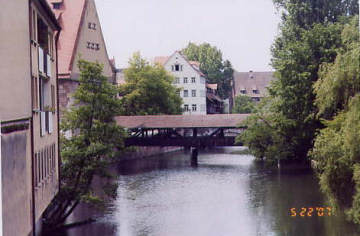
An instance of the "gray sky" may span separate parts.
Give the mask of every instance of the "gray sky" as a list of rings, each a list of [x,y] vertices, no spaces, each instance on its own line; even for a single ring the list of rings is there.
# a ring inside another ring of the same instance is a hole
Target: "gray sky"
[[[278,31],[278,25],[280,18],[275,9],[271,0],[150,0],[96,0],[97,8],[108,51],[109,57],[115,57],[117,66],[121,68],[126,67],[129,57],[136,51],[140,51],[142,56],[148,59],[158,56],[165,56],[170,55],[176,50],[184,48],[189,41],[197,43],[207,42],[219,48],[223,53],[223,58],[231,61],[235,69],[239,71],[260,71],[273,70],[270,66],[270,47]]]

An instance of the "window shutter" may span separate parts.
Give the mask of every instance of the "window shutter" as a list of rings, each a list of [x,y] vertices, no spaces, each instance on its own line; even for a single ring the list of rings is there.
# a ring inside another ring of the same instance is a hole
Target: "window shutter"
[[[52,109],[55,110],[55,86],[53,85],[51,85],[51,99]]]

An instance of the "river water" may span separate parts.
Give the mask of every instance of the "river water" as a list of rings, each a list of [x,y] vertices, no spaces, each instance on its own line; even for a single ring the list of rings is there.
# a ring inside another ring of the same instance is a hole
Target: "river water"
[[[139,160],[132,160],[121,163],[117,169],[118,195],[116,199],[110,203],[105,212],[97,212],[97,222],[68,230],[64,235],[69,236],[215,236],[270,236],[274,235],[307,236],[345,236],[360,235],[355,226],[346,222],[343,216],[336,216],[329,211],[319,215],[319,211],[305,216],[299,216],[301,208],[329,207],[320,191],[316,178],[312,172],[303,172],[289,171],[282,173],[277,169],[270,169],[262,164],[255,162],[252,156],[238,153],[241,147],[217,149],[199,154],[198,167],[191,167],[189,154],[177,152]],[[83,207],[75,213],[74,218],[81,218],[94,211]],[[296,208],[297,216],[292,218],[290,208]]]

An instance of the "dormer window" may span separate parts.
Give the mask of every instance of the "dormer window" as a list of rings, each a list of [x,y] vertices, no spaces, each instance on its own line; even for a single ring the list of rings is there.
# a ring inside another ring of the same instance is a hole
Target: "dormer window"
[[[88,28],[94,30],[96,30],[96,24],[95,23],[89,22],[88,24]]]
[[[246,89],[241,89],[240,92],[242,94],[246,94]]]
[[[175,71],[180,71],[180,65],[176,64],[175,67]]]
[[[255,89],[253,89],[253,94],[259,94],[259,90]]]
[[[63,3],[60,2],[55,2],[57,3],[53,3],[53,9],[60,9],[61,8],[61,4]]]

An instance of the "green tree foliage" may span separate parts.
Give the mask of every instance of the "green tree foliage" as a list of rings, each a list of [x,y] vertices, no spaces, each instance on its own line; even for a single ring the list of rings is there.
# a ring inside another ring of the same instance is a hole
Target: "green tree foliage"
[[[326,63],[322,64],[321,69],[319,73],[320,79],[315,83],[314,88],[316,95],[315,103],[319,109],[319,115],[320,115],[326,118],[330,118],[338,111],[344,109],[346,104],[348,104],[348,100],[356,94],[360,89],[360,77],[359,54],[360,49],[358,41],[359,37],[358,28],[356,27],[357,19],[353,18],[350,24],[347,24],[342,33],[342,45],[338,50],[338,55],[334,63]]]
[[[67,218],[73,211],[79,203],[84,202],[99,204],[103,201],[95,194],[91,184],[95,175],[103,177],[111,177],[106,172],[108,165],[123,147],[123,138],[125,134],[122,128],[116,125],[113,117],[120,112],[120,105],[119,101],[116,97],[117,89],[107,81],[106,77],[102,75],[103,68],[101,64],[79,60],[78,64],[80,71],[79,86],[73,96],[75,100],[74,106],[65,114],[62,120],[61,127],[61,132],[72,131],[76,134],[68,138],[61,137],[61,169],[60,190],[47,211],[45,212],[44,221],[46,228],[56,228],[62,226]],[[104,185],[104,192],[113,197],[115,193],[107,190],[116,190],[115,186]]]
[[[129,62],[129,68],[125,70],[125,79],[126,83],[120,87],[120,91],[122,108],[122,114],[127,115],[148,115],[171,114],[181,114],[182,112],[181,106],[182,100],[180,96],[178,95],[179,89],[173,86],[174,77],[167,72],[161,65],[150,65],[146,60],[142,59],[139,53],[135,53]]]
[[[235,104],[233,108],[232,113],[237,114],[248,114],[254,112],[255,109],[255,105],[254,101],[252,101],[251,97],[243,95],[238,95],[235,99]]]
[[[281,125],[285,127],[288,127],[292,125],[289,120],[284,119],[282,115],[276,112],[275,99],[269,97],[262,100],[256,107],[255,113],[248,118],[248,119],[242,124],[248,128],[240,135],[236,139],[236,141],[242,143],[249,148],[250,152],[258,159],[262,159],[266,158],[267,161],[275,163],[279,159],[287,159],[290,154],[291,156],[291,147],[283,145],[287,142],[286,136],[279,128],[277,125]]]
[[[265,156],[270,159],[284,158],[293,159],[308,160],[308,151],[312,148],[316,130],[323,127],[316,114],[318,109],[314,104],[315,97],[313,86],[318,79],[320,66],[324,63],[332,63],[335,59],[338,52],[337,49],[342,45],[341,34],[344,25],[345,19],[349,14],[353,14],[353,9],[348,9],[348,3],[343,1],[327,1],[322,4],[318,1],[310,1],[280,0],[274,2],[283,13],[282,22],[280,26],[281,34],[276,38],[272,48],[272,65],[276,70],[275,76],[277,80],[272,83],[269,89],[270,97],[268,101],[268,109],[262,117],[273,129],[278,135],[274,141],[267,148],[272,149],[268,153],[274,153],[275,156]],[[243,135],[245,143],[260,143],[253,139],[258,135]],[[260,131],[261,129],[250,129],[245,132]],[[259,120],[252,124],[257,125],[263,121]],[[341,22],[335,22],[341,18]]]
[[[326,63],[322,65],[320,72],[320,78],[314,85],[316,96],[315,102],[319,109],[319,116],[329,120],[323,120],[326,128],[322,129],[316,138],[313,149],[310,153],[317,164],[320,180],[321,189],[326,193],[334,207],[346,211],[347,215],[356,223],[360,224],[360,118],[360,48],[358,26],[357,27],[358,18],[354,18],[351,23],[346,25],[342,33],[342,41],[343,45],[338,50],[338,55],[333,63]]]
[[[207,43],[205,43],[198,45],[190,42],[187,47],[182,50],[182,52],[188,59],[192,61],[196,61],[200,62],[200,70],[205,74],[208,79],[209,83],[218,83],[218,93],[221,98],[225,99],[229,97],[231,92],[231,82],[233,78],[233,69],[231,63],[227,60],[223,61],[222,52],[214,46]]]
[[[288,22],[292,24],[296,24],[300,28],[306,29],[311,28],[314,23],[338,22],[341,17],[349,15],[354,15],[358,14],[358,0],[272,0],[277,8],[282,10],[283,14],[282,17],[284,22]]]

